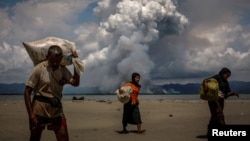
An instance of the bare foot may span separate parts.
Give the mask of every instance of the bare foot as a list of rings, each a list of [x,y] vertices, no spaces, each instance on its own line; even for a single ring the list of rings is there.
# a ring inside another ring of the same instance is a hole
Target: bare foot
[[[138,131],[138,134],[141,134],[145,132],[147,130],[142,130]]]
[[[124,134],[130,133],[129,132],[129,130],[128,132],[125,128],[122,132]]]

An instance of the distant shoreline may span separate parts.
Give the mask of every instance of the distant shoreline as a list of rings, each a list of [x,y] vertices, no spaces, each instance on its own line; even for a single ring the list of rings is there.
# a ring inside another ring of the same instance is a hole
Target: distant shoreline
[[[140,94],[139,96],[139,100],[201,100],[199,94]],[[63,94],[63,100],[73,100],[74,96],[76,99],[79,98],[86,100],[107,100],[116,101],[117,99],[117,98],[116,94],[96,94],[92,93],[94,94]],[[24,98],[23,94],[0,94],[0,101],[7,100],[23,100]],[[230,97],[226,100],[250,100],[250,94],[241,94],[239,98],[235,97]]]

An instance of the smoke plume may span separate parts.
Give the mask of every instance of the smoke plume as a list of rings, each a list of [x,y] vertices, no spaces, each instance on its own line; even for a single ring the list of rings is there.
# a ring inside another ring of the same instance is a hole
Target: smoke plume
[[[87,36],[93,38],[92,42],[86,43],[85,45],[92,45],[93,48],[83,60],[85,67],[85,71],[88,75],[84,77],[84,81],[91,81],[94,85],[99,87],[101,91],[112,92],[120,85],[126,81],[130,81],[132,72],[137,72],[141,74],[141,82],[143,92],[149,92],[147,88],[151,83],[150,74],[154,68],[154,62],[150,59],[149,52],[149,48],[155,48],[149,44],[158,40],[162,37],[169,34],[178,34],[182,32],[184,28],[188,23],[188,19],[177,10],[177,3],[173,0],[124,0],[120,1],[114,0],[103,0],[97,3],[99,4],[94,10],[95,15],[99,18],[100,22],[99,27],[93,28],[93,33],[90,35],[81,36],[87,41]]]

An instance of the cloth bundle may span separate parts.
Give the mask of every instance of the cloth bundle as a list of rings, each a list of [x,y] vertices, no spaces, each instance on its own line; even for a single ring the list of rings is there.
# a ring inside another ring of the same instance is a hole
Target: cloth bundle
[[[219,86],[219,85],[216,79],[212,78],[204,80],[201,86],[200,87],[199,94],[200,92],[200,98],[204,100],[212,101],[216,101],[218,100]]]
[[[130,98],[130,94],[131,95],[133,90],[132,89],[130,86],[123,86],[122,85],[121,90],[124,92],[120,93],[118,88],[115,92],[119,101],[122,103],[126,103],[129,102]]]
[[[53,45],[57,45],[62,48],[63,52],[63,58],[61,62],[61,65],[67,65],[65,66],[71,65],[73,64],[75,68],[77,73],[80,75],[84,70],[84,66],[82,61],[78,58],[73,58],[72,56],[72,52],[76,52],[76,47],[75,43],[67,40],[56,37],[47,37],[40,40],[28,42],[23,42],[23,44],[30,57],[33,62],[34,66],[45,60],[48,52],[49,47]]]

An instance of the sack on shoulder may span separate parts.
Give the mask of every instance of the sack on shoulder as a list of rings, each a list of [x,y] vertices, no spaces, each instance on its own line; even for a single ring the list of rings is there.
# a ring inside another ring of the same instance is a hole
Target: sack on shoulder
[[[56,37],[47,37],[39,40],[26,42],[23,42],[23,46],[24,46],[34,65],[35,66],[41,62],[47,59],[47,54],[49,47],[53,45],[57,45],[60,46],[63,52],[63,58],[61,62],[61,65],[68,66],[73,64],[75,68],[77,73],[80,75],[84,70],[84,65],[82,61],[77,57],[77,58],[72,57],[72,52],[76,52],[76,47],[75,43],[68,40]]]
[[[210,79],[205,79],[202,83],[199,90],[200,98],[204,100],[211,101],[217,101],[218,99],[219,85],[216,79],[212,78],[208,78]]]

